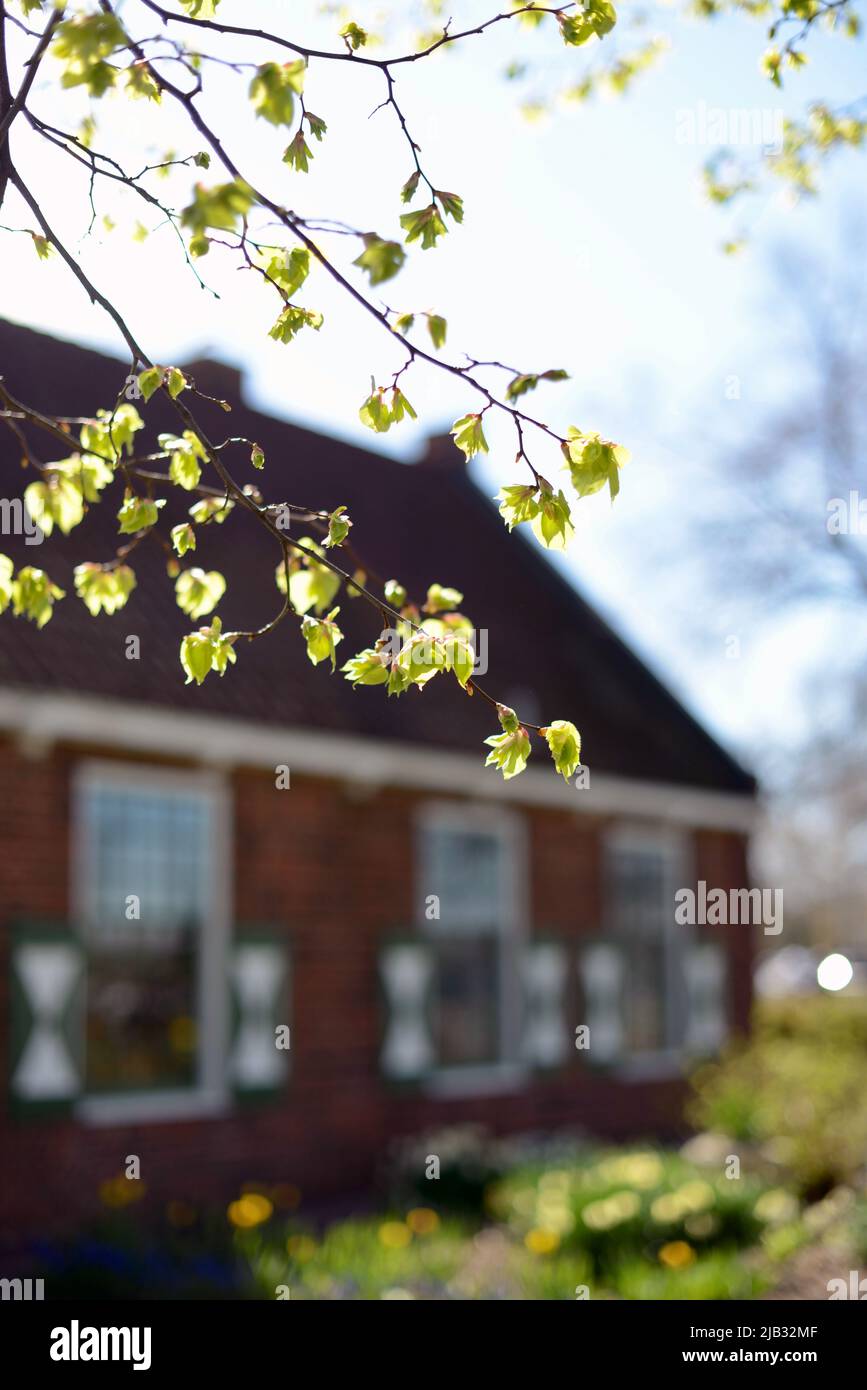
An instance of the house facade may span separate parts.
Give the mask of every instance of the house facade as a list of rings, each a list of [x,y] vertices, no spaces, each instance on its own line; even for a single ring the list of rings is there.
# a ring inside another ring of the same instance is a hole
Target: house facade
[[[433,581],[457,585],[488,641],[489,686],[529,717],[572,718],[582,730],[588,778],[566,785],[544,758],[508,784],[482,764],[490,707],[432,686],[396,701],[311,667],[294,630],[251,645],[225,679],[188,689],[175,656],[189,621],[177,610],[158,547],[136,551],[137,591],[121,613],[91,619],[73,593],[73,565],[114,553],[113,515],[98,507],[67,539],[3,536],[0,549],[20,563],[40,564],[68,594],[43,632],[6,613],[0,620],[0,1043],[6,1057],[0,1117],[0,1237],[7,1242],[80,1224],[98,1209],[100,1185],[136,1154],[150,1201],[227,1202],[245,1181],[290,1184],[311,1198],[365,1190],[391,1138],[468,1120],[501,1132],[571,1128],[613,1137],[678,1132],[686,1068],[748,1022],[752,950],[749,928],[677,925],[673,894],[700,881],[727,890],[745,886],[755,785],[534,549],[507,532],[452,450],[436,442],[423,463],[404,465],[261,416],[244,405],[237,380],[199,363],[197,381],[233,403],[232,431],[259,441],[267,456],[269,491],[317,479],[317,504],[349,506],[359,540],[369,535],[378,572],[421,592]],[[79,414],[114,401],[126,372],[120,362],[2,323],[0,359],[8,388],[35,406]],[[267,620],[275,561],[242,517],[230,518],[212,562],[227,573],[225,627]],[[12,436],[0,440],[0,493],[15,498],[26,484]],[[372,640],[357,605],[342,600],[347,654]],[[569,637],[559,648],[544,640],[549,623]],[[168,428],[156,402],[147,427]],[[446,552],[455,572],[434,572]],[[208,567],[207,535],[196,561]]]

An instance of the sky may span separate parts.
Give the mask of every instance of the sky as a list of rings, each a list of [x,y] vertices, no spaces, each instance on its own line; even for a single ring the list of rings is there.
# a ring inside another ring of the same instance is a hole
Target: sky
[[[435,183],[464,197],[466,217],[435,250],[415,253],[398,279],[381,288],[387,304],[402,310],[432,310],[448,318],[447,358],[494,358],[527,370],[565,368],[571,379],[527,397],[528,407],[560,431],[572,423],[626,444],[632,453],[615,506],[600,494],[573,509],[578,532],[567,559],[556,561],[726,745],[748,758],[767,736],[801,737],[808,725],[800,683],[828,636],[820,614],[808,612],[742,639],[737,661],[725,644],[725,596],[706,623],[719,637],[697,646],[687,632],[704,623],[688,585],[671,585],[683,561],[677,523],[684,488],[701,488],[702,471],[719,474],[732,441],[748,440],[770,401],[795,392],[784,313],[770,268],[781,242],[797,240],[820,255],[838,255],[845,218],[866,205],[863,156],[847,155],[827,168],[821,199],[793,208],[777,195],[760,199],[749,211],[750,246],[737,256],[723,256],[720,244],[740,228],[701,197],[698,173],[713,146],[683,139],[688,112],[699,131],[713,109],[751,113],[770,123],[822,96],[840,105],[861,96],[866,70],[864,44],[829,36],[810,42],[811,62],[777,91],[758,70],[766,40],[763,25],[738,15],[707,23],[685,19],[673,6],[649,5],[642,35],[668,34],[673,46],[623,97],[566,105],[530,122],[520,104],[552,96],[638,39],[625,33],[582,49],[566,49],[555,33],[531,33],[510,22],[400,70],[396,93]],[[248,400],[264,410],[410,460],[478,400],[462,383],[437,370],[414,366],[403,383],[420,419],[374,437],[357,418],[372,376],[384,382],[401,360],[388,336],[320,273],[308,281],[303,299],[326,315],[322,330],[281,346],[266,336],[276,312],[269,293],[215,249],[197,267],[216,295],[198,286],[173,235],[143,204],[105,184],[97,189],[98,222],[89,236],[84,172],[17,130],[12,153],[29,172],[47,219],[68,238],[92,279],[121,306],[138,339],[157,362],[178,362],[207,353],[243,367]],[[396,236],[400,188],[412,168],[391,110],[370,114],[386,93],[380,72],[314,60],[304,82],[307,105],[329,125],[307,177],[279,163],[286,137],[263,122],[237,117],[250,74],[209,67],[202,107],[245,172],[298,212]],[[39,262],[27,236],[0,237],[0,314],[115,352],[117,333],[59,262]],[[99,144],[132,171],[174,149],[185,155],[200,147],[171,112],[108,98],[98,110]],[[221,19],[284,29],[311,46],[333,48],[347,16],[378,31],[379,6],[361,2],[345,14],[310,3],[221,1]],[[526,479],[514,466],[514,438],[506,420],[488,430],[492,453],[475,472],[486,491]],[[88,112],[87,98],[65,92],[63,120],[48,68],[31,97],[34,110],[68,127]],[[496,14],[496,0],[454,0],[453,30]],[[120,7],[138,33],[156,33],[159,23],[132,0]],[[540,434],[532,458],[549,477],[561,461]],[[188,179],[184,174],[149,186],[182,205]],[[335,236],[323,244],[345,264],[358,253],[358,244]],[[662,531],[671,536],[671,566],[644,539]],[[256,63],[274,55],[245,40],[232,54]],[[517,58],[529,66],[519,83],[504,80],[504,69]],[[154,231],[140,244],[128,235],[138,219]],[[375,54],[402,51],[399,32]],[[623,22],[640,6],[618,6]]]

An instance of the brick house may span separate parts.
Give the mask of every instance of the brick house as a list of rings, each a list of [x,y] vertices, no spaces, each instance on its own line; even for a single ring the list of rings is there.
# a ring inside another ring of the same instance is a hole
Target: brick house
[[[317,505],[347,505],[379,572],[421,592],[434,580],[461,588],[469,614],[488,630],[491,689],[530,718],[572,717],[582,730],[590,787],[565,785],[539,743],[527,773],[508,783],[483,765],[482,739],[493,731],[490,706],[440,682],[396,701],[310,666],[293,624],[243,649],[228,676],[185,687],[176,651],[191,622],[177,609],[160,548],[144,543],[132,558],[139,585],[125,611],[92,619],[74,593],[72,566],[115,552],[114,508],[97,506],[70,536],[28,548],[24,535],[3,536],[0,550],[46,569],[68,594],[43,632],[7,613],[0,620],[0,1044],[6,1055],[0,1121],[0,1234],[7,1239],[77,1223],[98,1208],[97,1185],[137,1153],[152,1197],[226,1201],[245,1179],[295,1183],[309,1196],[363,1190],[392,1136],[470,1119],[502,1132],[577,1127],[613,1136],[675,1132],[680,1123],[684,1065],[748,1022],[752,949],[747,929],[675,927],[672,896],[678,885],[744,886],[755,783],[701,728],[537,550],[507,530],[448,442],[434,441],[422,463],[406,465],[254,413],[229,369],[200,363],[196,382],[233,402],[231,418],[212,407],[205,424],[256,439],[265,450],[270,488],[282,482],[293,499],[314,478]],[[75,414],[112,403],[127,370],[117,361],[0,321],[0,369],[10,390],[36,407]],[[225,572],[224,627],[258,626],[274,613],[274,563],[254,523],[236,511],[226,526],[202,531],[195,563]],[[14,499],[27,482],[12,433],[0,435],[0,495]],[[370,611],[341,597],[347,655],[372,640]],[[156,398],[144,411],[149,430],[173,427]],[[575,1047],[575,1028],[590,1025],[590,1050]],[[290,789],[275,787],[276,767],[290,768]],[[140,660],[127,659],[129,634],[140,638]],[[128,894],[140,898],[140,918],[128,921]],[[573,639],[556,645],[544,639],[555,626]],[[288,1026],[289,1049],[274,1046],[279,1026]],[[440,916],[429,920],[428,897],[438,895]]]

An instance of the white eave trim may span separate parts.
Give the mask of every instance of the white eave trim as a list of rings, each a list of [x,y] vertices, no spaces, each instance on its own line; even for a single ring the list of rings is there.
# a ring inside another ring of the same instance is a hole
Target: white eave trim
[[[555,774],[549,760],[545,768],[528,768],[520,777],[505,783],[495,769],[485,769],[480,752],[452,752],[432,747],[308,729],[272,726],[235,718],[68,693],[42,693],[5,688],[0,691],[0,729],[16,735],[25,746],[39,752],[59,742],[181,759],[214,768],[288,766],[291,773],[322,777],[367,787],[406,787],[515,804],[546,806],[580,814],[643,817],[671,824],[748,833],[754,826],[758,810],[755,797],[594,773],[590,763],[590,786],[580,790]]]

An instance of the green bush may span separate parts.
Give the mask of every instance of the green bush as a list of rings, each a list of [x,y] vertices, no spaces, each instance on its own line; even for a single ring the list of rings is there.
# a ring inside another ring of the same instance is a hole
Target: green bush
[[[745,1176],[734,1182],[720,1173],[710,1175],[675,1154],[648,1150],[601,1152],[591,1161],[557,1169],[538,1167],[520,1169],[494,1185],[487,1200],[491,1214],[506,1225],[532,1251],[542,1254],[558,1250],[583,1252],[594,1277],[617,1286],[617,1271],[634,1261],[650,1262],[650,1267],[668,1269],[673,1278],[710,1250],[737,1250],[755,1245],[767,1227],[779,1219],[780,1211],[770,1202],[766,1185]]]
[[[839,1184],[856,1181],[867,1159],[867,1002],[861,999],[812,998],[767,1002],[756,1009],[752,1039],[733,1046],[719,1062],[703,1067],[693,1078],[694,1097],[687,1111],[690,1122],[700,1128],[726,1134],[734,1140],[758,1146],[764,1156],[781,1167],[802,1195],[812,1201]]]

